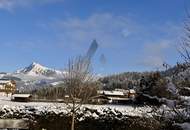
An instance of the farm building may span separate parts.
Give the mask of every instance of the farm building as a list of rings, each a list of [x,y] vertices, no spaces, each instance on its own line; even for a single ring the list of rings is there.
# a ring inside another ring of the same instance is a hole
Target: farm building
[[[100,95],[94,98],[98,101],[97,102],[103,101],[101,100],[105,101],[107,100],[108,101],[110,102],[108,103],[119,104],[126,104],[131,102],[136,97],[136,93],[135,90],[130,89],[130,90],[117,89],[113,91],[108,91],[102,90],[98,91],[98,95]]]
[[[30,94],[14,94],[11,96],[11,100],[14,101],[23,102],[27,102],[31,101],[32,95]]]
[[[99,95],[92,97],[90,100],[91,103],[96,104],[105,104],[109,103],[110,100],[107,96],[103,95]]]

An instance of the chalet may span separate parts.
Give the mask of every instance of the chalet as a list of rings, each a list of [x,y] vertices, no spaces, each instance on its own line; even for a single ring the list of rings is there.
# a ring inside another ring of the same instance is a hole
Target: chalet
[[[128,96],[130,99],[134,100],[136,98],[136,94],[137,95],[135,90],[133,89],[129,89]]]
[[[31,101],[32,95],[30,94],[14,94],[11,96],[11,100],[14,101],[23,102],[27,102]]]
[[[126,104],[131,102],[135,99],[136,95],[136,94],[135,90],[129,89],[130,90],[119,89],[115,89],[117,90],[110,91],[102,90],[98,91],[98,96],[94,98],[98,101],[97,102],[104,100],[103,101],[107,100],[105,101],[108,101],[109,103],[116,104]]]
[[[95,104],[108,104],[110,100],[107,96],[103,95],[98,95],[96,96],[95,96],[90,99],[90,103]]]
[[[2,96],[6,96],[4,95],[8,96],[9,94],[13,94],[16,90],[16,82],[13,80],[4,79],[0,79],[0,95]]]

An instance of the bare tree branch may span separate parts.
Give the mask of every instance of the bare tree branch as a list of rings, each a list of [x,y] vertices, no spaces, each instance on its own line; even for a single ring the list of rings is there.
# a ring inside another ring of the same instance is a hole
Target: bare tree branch
[[[81,56],[77,57],[77,58],[69,60],[68,64],[67,73],[65,74],[64,81],[66,89],[66,94],[68,95],[68,99],[65,101],[67,102],[66,104],[71,111],[72,117],[72,125],[71,130],[74,130],[74,121],[76,114],[76,113],[84,103],[88,103],[87,102],[93,95],[93,88],[95,84],[93,83],[95,78],[94,79],[94,75],[92,73],[91,65],[90,60],[84,57]]]

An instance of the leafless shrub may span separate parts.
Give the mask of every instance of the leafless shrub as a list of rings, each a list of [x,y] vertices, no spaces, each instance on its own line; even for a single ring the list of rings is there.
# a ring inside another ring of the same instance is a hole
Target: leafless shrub
[[[72,115],[71,130],[74,130],[75,117],[76,113],[80,108],[82,104],[86,103],[96,92],[96,86],[94,83],[95,76],[92,73],[91,65],[90,60],[89,60],[86,58],[79,56],[81,57],[74,58],[76,59],[69,60],[68,65],[67,72],[65,75],[65,81],[64,79],[65,84],[66,94],[68,95],[66,99],[66,103]]]

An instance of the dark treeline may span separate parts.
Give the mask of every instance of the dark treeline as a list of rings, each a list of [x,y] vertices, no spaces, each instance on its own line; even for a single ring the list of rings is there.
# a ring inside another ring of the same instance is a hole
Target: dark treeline
[[[152,96],[164,97],[169,98],[173,98],[172,93],[171,91],[168,91],[168,87],[170,88],[172,87],[178,89],[180,94],[185,95],[190,95],[188,94],[184,94],[185,89],[186,89],[190,88],[190,76],[189,78],[190,70],[190,65],[186,63],[182,63],[184,64],[178,64],[164,71],[160,71],[142,72],[128,72],[104,77],[99,79],[102,89],[107,90],[113,90],[118,88],[123,89],[135,89],[136,91],[146,93]]]

